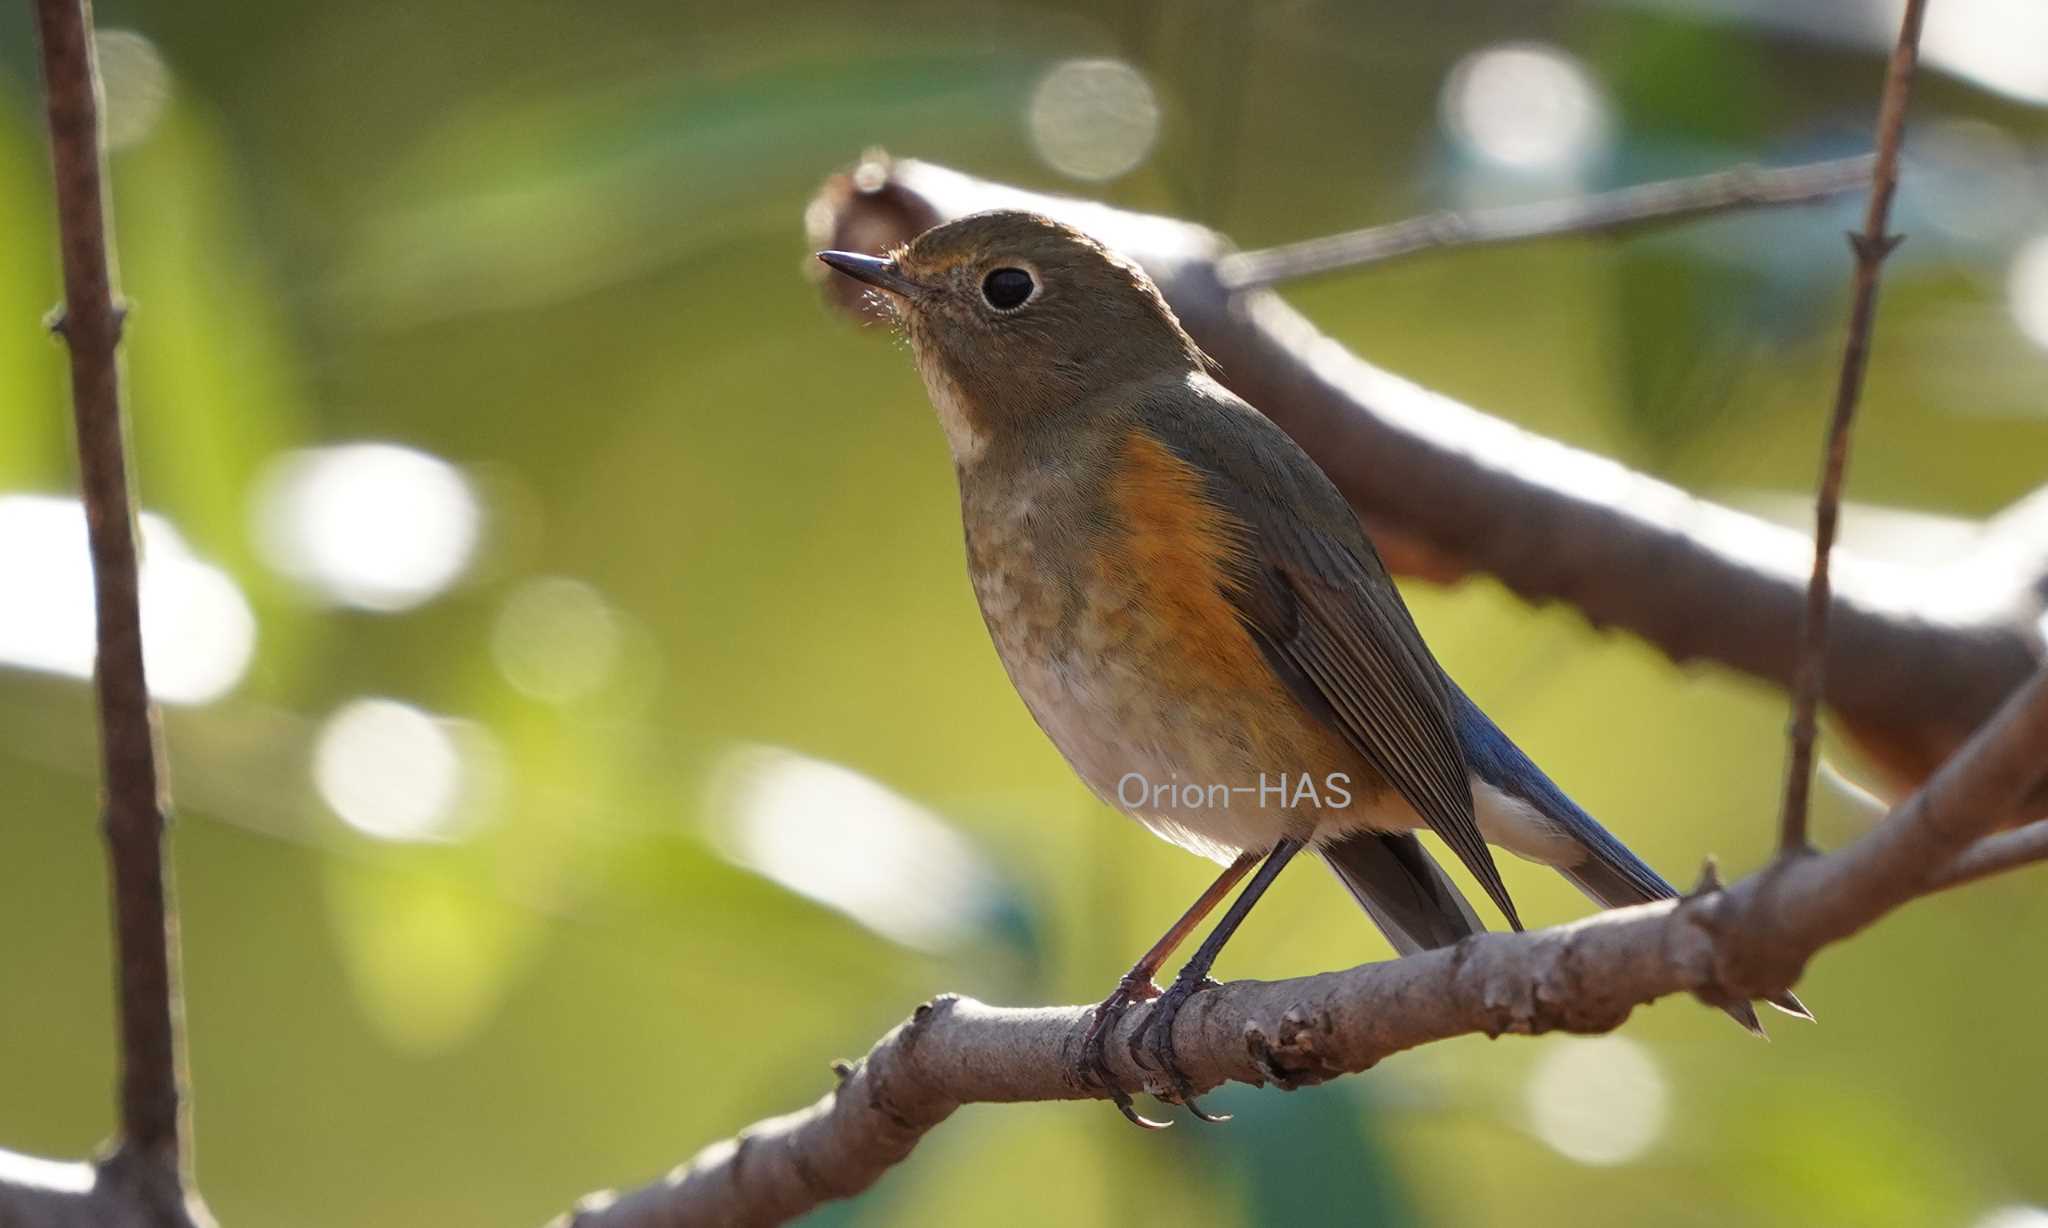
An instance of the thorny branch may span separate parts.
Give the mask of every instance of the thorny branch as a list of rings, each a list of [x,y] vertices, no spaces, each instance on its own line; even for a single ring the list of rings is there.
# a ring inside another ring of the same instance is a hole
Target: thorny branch
[[[1890,59],[1879,112],[1877,150],[1863,231],[1849,236],[1855,259],[1853,302],[1835,399],[1830,417],[1816,503],[1814,551],[1793,686],[1793,705],[1778,847],[1781,855],[1794,855],[1810,850],[1807,831],[1814,749],[1828,634],[1831,550],[1835,539],[1854,417],[1867,367],[1882,263],[1903,237],[1886,234],[1890,205],[1897,186],[1899,157],[1927,0],[1908,0],[1897,42]]]
[[[174,938],[164,850],[165,817],[154,713],[144,673],[135,518],[125,459],[116,351],[123,322],[113,294],[89,5],[82,0],[34,0],[45,87],[65,299],[55,330],[68,347],[81,486],[95,586],[97,651],[95,677],[103,772],[103,824],[112,885],[120,1046],[119,1133],[111,1152],[95,1166],[40,1165],[0,1153],[0,1226],[30,1228],[67,1223],[189,1225],[206,1222],[206,1213],[186,1190],[187,1158],[178,1055]]]
[[[1791,536],[1591,457],[1531,437],[1359,362],[1257,287],[1316,271],[1453,244],[1617,231],[1711,211],[1825,197],[1844,164],[1738,173],[1687,202],[1663,184],[1566,205],[1424,219],[1298,249],[1231,255],[1217,235],[1183,223],[1035,196],[913,162],[839,182],[827,199],[839,246],[881,248],[947,216],[1004,203],[1063,213],[1144,261],[1233,381],[1298,436],[1411,569],[1448,577],[1483,567],[1527,595],[1570,599],[1596,620],[1634,628],[1680,659],[1707,657],[1783,682],[1796,672],[1775,632],[1797,617]],[[1993,834],[2009,817],[2033,813],[2048,760],[2048,675],[2038,675],[1865,838],[1836,853],[1800,859],[1733,886],[1526,935],[1485,935],[1447,950],[1297,981],[1235,984],[1197,998],[1176,1025],[1177,1046],[1199,1090],[1231,1079],[1296,1086],[1366,1068],[1392,1053],[1457,1034],[1613,1029],[1640,1003],[1683,990],[1715,1002],[1789,987],[1812,954],[1917,896],[2048,857],[2048,821]],[[108,854],[113,880],[122,1044],[120,1141],[99,1164],[50,1164],[0,1152],[0,1228],[208,1223],[187,1189],[177,1053],[175,951],[164,859],[159,760],[141,653],[133,513],[125,468],[115,353],[122,321],[112,293],[87,6],[80,0],[34,0],[46,82],[67,296],[57,328],[69,346],[82,479],[95,573]],[[581,1209],[578,1225],[773,1223],[867,1186],[961,1103],[1093,1097],[1071,1074],[1086,1008],[1002,1010],[942,997],[890,1034],[819,1103],[710,1148],[661,1183]],[[1828,653],[1891,665],[1827,684],[1826,698],[1903,779],[1924,778],[2043,657],[2037,619],[2048,565],[2048,497],[2009,511],[1955,577],[1989,583],[1967,617],[1912,609],[1880,567],[1845,559],[1839,586],[1816,597],[1841,629]],[[1859,240],[1858,307],[1837,415],[1846,423],[1861,377],[1891,182],[1882,141],[1871,218]],[[1912,58],[1895,59],[1881,128],[1894,150]],[[1156,1076],[1113,1043],[1114,1075],[1128,1091],[1156,1090]],[[1634,599],[1599,578],[1639,574],[1647,563],[1666,580]],[[1535,542],[1591,542],[1547,567]],[[1404,500],[1403,483],[1428,483],[1444,500]],[[1924,0],[1911,0],[1906,25],[1916,36]],[[1141,1010],[1122,1023],[1126,1039],[1146,1022]]]
[[[1924,784],[1866,835],[1837,853],[1785,859],[1725,890],[1709,870],[1697,892],[1676,901],[1609,911],[1569,926],[1518,934],[1485,934],[1418,955],[1290,982],[1238,982],[1198,995],[1173,1023],[1174,1049],[1197,1094],[1230,1080],[1295,1087],[1366,1069],[1393,1053],[1457,1035],[1613,1030],[1639,1005],[1682,991],[1715,1005],[1789,990],[1813,955],[1918,896],[2048,857],[2048,819],[1999,834],[1997,829],[2037,804],[2048,773],[2048,670],[2035,670]],[[1435,473],[1404,476],[1440,498],[1444,470],[1463,478],[1462,490],[1546,513],[1546,529],[1595,525],[1636,556],[1610,573],[1567,564],[1565,583],[1534,591],[1568,598],[1600,617],[1588,573],[1640,588],[1646,546],[1702,576],[1740,577],[1782,599],[1792,579],[1722,552],[1737,525],[1648,480],[1607,466],[1603,486],[1638,502],[1588,508],[1569,487],[1503,479],[1510,429],[1369,369],[1268,298],[1232,299],[1234,275],[1217,237],[1185,224],[1018,192],[920,164],[870,165],[829,187],[820,210],[834,247],[884,248],[937,221],[987,207],[1033,207],[1063,216],[1146,263],[1199,340],[1222,358],[1225,374],[1291,430],[1370,519],[1388,509],[1372,470],[1402,472],[1401,460],[1378,453],[1387,440],[1464,453]],[[855,1065],[835,1064],[840,1086],[813,1105],[713,1144],[664,1178],[624,1195],[592,1195],[565,1222],[572,1228],[678,1228],[685,1225],[773,1225],[868,1187],[963,1104],[1104,1096],[1074,1072],[1091,1011],[1084,1007],[1005,1010],[946,995],[922,1006]],[[1799,678],[1808,752],[1830,601],[1826,569],[1856,383],[1860,383],[1906,95],[1924,0],[1911,0],[1886,93],[1871,208],[1859,252],[1858,296],[1820,503],[1821,522]],[[1172,1093],[1127,1043],[1148,1025],[1149,1007],[1125,1017],[1107,1048],[1112,1077],[1125,1092]],[[1504,571],[1528,539],[1488,556],[1483,536],[1424,521],[1430,544]],[[1912,628],[1844,600],[1863,637],[1906,641]],[[1703,651],[1684,629],[1647,616],[1634,625],[1679,657]],[[1784,681],[1788,661],[1730,643],[1722,659]],[[2002,673],[2040,658],[2040,640],[2012,622]],[[1453,414],[1470,439],[1453,449],[1421,419],[1420,408]],[[1590,470],[1597,462],[1549,444],[1541,460]],[[2039,573],[2000,612],[2038,609]],[[2039,556],[2037,544],[1989,543],[1988,557]],[[2038,495],[2014,516],[2038,531]],[[1963,629],[1943,628],[1942,655],[1955,653]],[[1787,814],[1787,847],[1804,848],[1802,801],[1797,841]],[[1520,436],[1521,465],[1539,467]]]
[[[1984,839],[2048,772],[2048,671],[2035,676],[1933,779],[1862,838],[1839,852],[1782,863],[1725,889],[1707,888],[1680,900],[1604,912],[1570,925],[1518,934],[1482,934],[1447,948],[1333,973],[1276,982],[1237,981],[1196,996],[1174,1022],[1175,1049],[1198,1094],[1228,1081],[1297,1087],[1364,1070],[1400,1051],[1466,1034],[1611,1031],[1639,1005],[1686,991],[1712,1003],[1765,996],[1791,986],[1812,956],[1916,897],[1950,884],[1948,870],[2037,827]],[[826,1200],[857,1194],[906,1157],[925,1134],[966,1103],[1085,1099],[1105,1095],[1073,1073],[1091,1009],[1084,1006],[1004,1009],[948,995],[925,1004],[856,1063],[838,1066],[839,1086],[807,1109],[756,1123],[639,1190],[588,1197],[563,1223],[566,1228],[730,1228],[783,1223]],[[1113,1076],[1127,1093],[1169,1091],[1159,1072],[1137,1063],[1127,1042],[1146,1026],[1149,1006],[1124,1018],[1107,1048]],[[2036,840],[2035,859],[2048,854],[2048,840]]]

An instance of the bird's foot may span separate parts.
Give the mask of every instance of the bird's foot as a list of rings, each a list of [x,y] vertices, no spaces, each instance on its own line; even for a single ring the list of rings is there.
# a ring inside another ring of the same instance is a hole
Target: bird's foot
[[[1083,1083],[1101,1088],[1129,1122],[1146,1129],[1165,1129],[1171,1124],[1146,1118],[1135,1110],[1131,1097],[1117,1084],[1108,1068],[1105,1055],[1106,1044],[1117,1024],[1133,1004],[1158,997],[1161,991],[1148,979],[1126,974],[1113,993],[1096,1008],[1083,1038],[1079,1074]]]
[[[1192,1083],[1180,1067],[1173,1039],[1173,1027],[1178,1014],[1187,1001],[1201,991],[1217,987],[1217,982],[1205,976],[1190,978],[1182,975],[1165,991],[1154,1006],[1143,1030],[1131,1043],[1133,1058],[1142,1061],[1139,1050],[1142,1044],[1156,1067],[1167,1076],[1180,1103],[1199,1120],[1211,1123],[1229,1121],[1230,1114],[1210,1114],[1199,1105]]]

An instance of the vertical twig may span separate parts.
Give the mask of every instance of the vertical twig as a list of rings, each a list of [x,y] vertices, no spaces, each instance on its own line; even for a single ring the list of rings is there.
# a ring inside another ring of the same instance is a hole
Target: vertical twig
[[[1885,233],[1896,184],[1899,155],[1927,0],[1908,0],[1897,41],[1890,59],[1880,107],[1872,186],[1862,231],[1848,236],[1855,258],[1853,302],[1816,498],[1815,553],[1795,671],[1789,757],[1781,809],[1780,855],[1808,852],[1808,812],[1818,704],[1822,689],[1830,596],[1829,558],[1835,538],[1852,424],[1866,373],[1882,263],[1904,237]]]
[[[135,519],[125,459],[116,354],[122,321],[113,297],[88,0],[34,0],[46,90],[65,300],[56,328],[68,345],[83,504],[88,526],[97,612],[96,684],[104,782],[104,828],[112,887],[120,1043],[119,1146],[114,1157],[141,1186],[182,1195],[185,1156],[178,1049],[172,925],[164,853],[164,825],[155,719],[144,673]]]

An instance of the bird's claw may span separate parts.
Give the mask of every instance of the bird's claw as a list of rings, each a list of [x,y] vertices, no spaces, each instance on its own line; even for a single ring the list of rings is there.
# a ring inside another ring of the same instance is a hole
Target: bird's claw
[[[1142,981],[1127,976],[1119,984],[1116,990],[1096,1008],[1083,1039],[1079,1073],[1082,1082],[1102,1089],[1128,1121],[1144,1129],[1157,1130],[1168,1128],[1172,1123],[1149,1119],[1138,1113],[1129,1094],[1118,1085],[1108,1068],[1105,1055],[1106,1045],[1118,1022],[1134,1003],[1158,997],[1161,992],[1148,978]]]
[[[1180,1067],[1173,1041],[1173,1025],[1182,1006],[1197,993],[1218,986],[1216,982],[1205,976],[1196,978],[1178,978],[1159,998],[1139,1035],[1132,1038],[1131,1051],[1134,1059],[1142,1063],[1144,1059],[1139,1050],[1141,1043],[1150,1056],[1152,1065],[1164,1073],[1171,1083],[1177,1100],[1198,1120],[1214,1124],[1230,1120],[1230,1114],[1212,1114],[1200,1107],[1192,1082]]]

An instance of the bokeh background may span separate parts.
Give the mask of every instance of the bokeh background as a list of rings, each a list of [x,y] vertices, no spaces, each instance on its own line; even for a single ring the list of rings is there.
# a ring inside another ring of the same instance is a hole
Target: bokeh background
[[[904,353],[821,305],[801,225],[809,193],[870,146],[1215,224],[1251,247],[1453,205],[1536,199],[1732,164],[1838,156],[1866,148],[1895,1],[1658,0],[1608,3],[707,3],[376,0],[347,4],[100,4],[134,441],[149,552],[146,619],[179,806],[175,848],[202,1186],[227,1224],[538,1224],[588,1188],[641,1181],[750,1120],[806,1103],[917,1000],[946,989],[1005,1003],[1095,1001],[1212,872],[1107,812],[1072,777],[1005,684],[965,584],[949,462]],[[1801,990],[1823,1020],[1758,1043],[1686,1000],[1645,1009],[1612,1039],[1456,1040],[1316,1091],[1219,1093],[1236,1123],[1141,1135],[1100,1103],[966,1109],[869,1194],[810,1222],[1998,1225],[2048,1225],[2048,1155],[2040,1146],[2043,880],[2023,874],[1915,907],[1817,961]],[[1320,325],[1373,360],[1518,422],[1770,515],[1802,520],[1843,317],[1852,202],[1641,237],[1436,256],[1290,288]],[[60,350],[38,326],[59,290],[26,5],[0,17],[0,1141],[41,1155],[82,1155],[110,1124],[111,1011],[88,701],[88,602]],[[1891,266],[1852,481],[1851,544],[1902,561],[1946,557],[1980,519],[2048,478],[2048,11],[2035,0],[1937,0],[1897,221],[1912,238]],[[1767,850],[1781,766],[1782,696],[1718,669],[1677,670],[1649,648],[1475,581],[1407,592],[1440,657],[1557,778],[1682,883],[1710,852],[1741,873]],[[1287,875],[1224,958],[1222,975],[1283,977],[1385,957],[1385,945],[1325,874]],[[1817,824],[1833,843],[1869,822],[1860,766],[1832,749]],[[1586,909],[1559,879],[1518,863],[1503,867],[1528,917],[1556,923]]]

